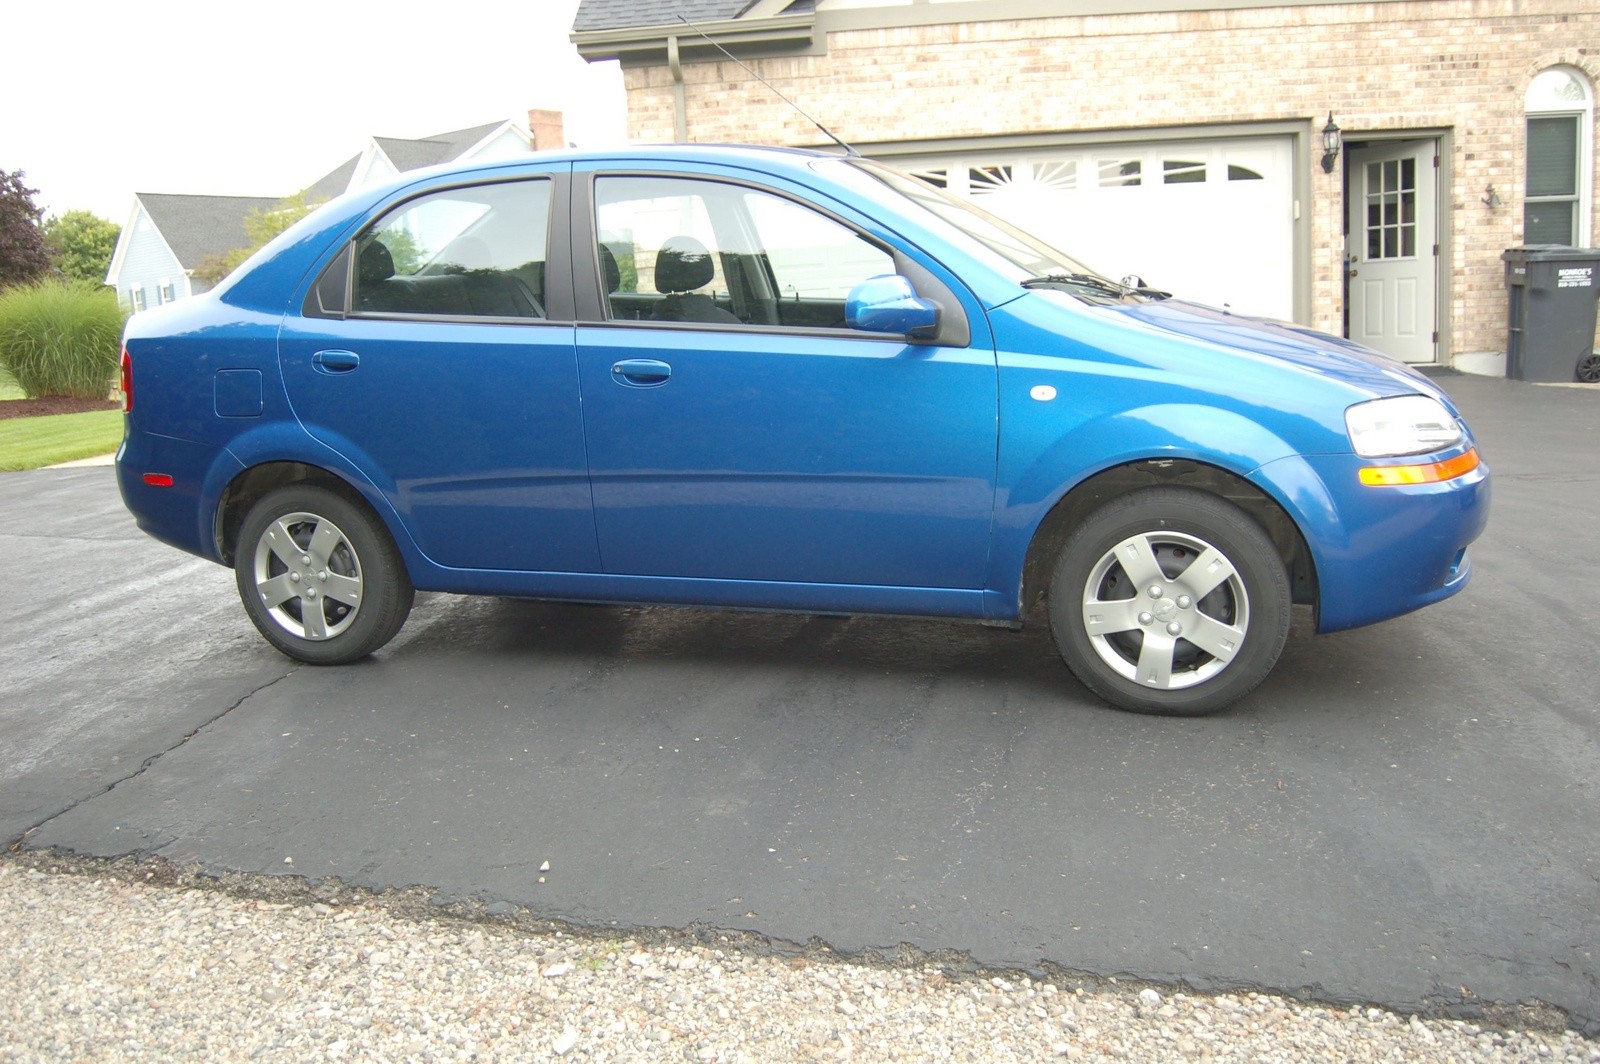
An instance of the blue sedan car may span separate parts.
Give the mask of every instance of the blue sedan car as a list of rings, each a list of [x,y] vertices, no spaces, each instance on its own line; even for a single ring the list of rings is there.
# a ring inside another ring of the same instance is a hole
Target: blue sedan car
[[[1291,325],[1241,317],[1109,280],[1023,232],[898,171],[858,158],[777,149],[677,146],[560,154],[415,174],[329,203],[278,237],[212,293],[134,316],[121,360],[127,431],[117,462],[122,495],[143,529],[167,543],[234,568],[245,611],[268,641],[298,661],[338,665],[373,653],[400,630],[417,589],[583,601],[948,617],[1016,627],[1043,596],[1060,655],[1088,689],[1119,708],[1184,715],[1213,711],[1240,699],[1269,673],[1287,637],[1292,603],[1310,604],[1321,632],[1374,623],[1451,596],[1469,581],[1468,547],[1486,523],[1489,479],[1469,431],[1440,389],[1387,356]]]

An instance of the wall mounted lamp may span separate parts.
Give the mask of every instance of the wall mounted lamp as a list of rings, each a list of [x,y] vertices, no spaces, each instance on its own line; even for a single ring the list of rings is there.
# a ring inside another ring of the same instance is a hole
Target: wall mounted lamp
[[[1486,196],[1481,200],[1488,208],[1492,210],[1501,206],[1503,202],[1496,192],[1493,185],[1491,184],[1486,187]]]
[[[1323,152],[1321,164],[1325,173],[1332,173],[1341,150],[1342,140],[1342,133],[1340,129],[1334,122],[1333,117],[1330,110],[1327,123],[1321,133]]]

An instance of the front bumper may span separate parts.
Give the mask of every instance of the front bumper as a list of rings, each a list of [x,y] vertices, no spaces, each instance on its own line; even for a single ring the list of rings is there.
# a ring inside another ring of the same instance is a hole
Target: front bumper
[[[1486,526],[1490,497],[1490,470],[1485,462],[1461,476],[1435,483],[1373,486],[1361,484],[1360,470],[1378,463],[1349,454],[1292,457],[1262,467],[1253,479],[1288,503],[1300,524],[1315,562],[1318,587],[1317,630],[1327,632],[1363,626],[1407,613],[1453,595],[1464,588],[1472,576],[1468,548]],[[1453,458],[1467,449],[1460,448],[1426,460]]]

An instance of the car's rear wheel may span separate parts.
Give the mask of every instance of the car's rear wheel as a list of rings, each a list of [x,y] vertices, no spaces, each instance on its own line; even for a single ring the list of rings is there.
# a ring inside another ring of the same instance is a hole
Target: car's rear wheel
[[[365,657],[386,644],[401,628],[411,608],[415,593],[386,529],[367,510],[326,489],[308,485],[294,485],[273,491],[254,504],[244,520],[235,554],[235,572],[241,598],[252,621],[267,640],[288,656],[310,664],[342,664]]]
[[[1187,488],[1158,487],[1139,491],[1109,502],[1080,525],[1063,548],[1050,588],[1049,611],[1053,633],[1064,660],[1083,684],[1112,705],[1133,711],[1195,716],[1222,709],[1254,689],[1274,666],[1287,637],[1291,605],[1287,574],[1270,537],[1251,517],[1224,499]]]

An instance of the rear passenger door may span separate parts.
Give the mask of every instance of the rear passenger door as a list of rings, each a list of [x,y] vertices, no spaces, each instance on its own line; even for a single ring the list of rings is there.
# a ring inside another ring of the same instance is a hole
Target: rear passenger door
[[[468,569],[595,572],[598,560],[581,426],[571,307],[566,174],[559,173],[436,190],[399,201],[377,215],[325,269],[304,309],[289,315],[280,339],[280,358],[289,399],[307,432],[353,461],[388,496],[421,550],[439,565]]]

